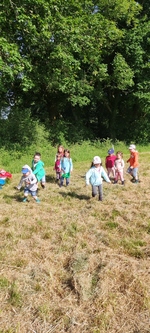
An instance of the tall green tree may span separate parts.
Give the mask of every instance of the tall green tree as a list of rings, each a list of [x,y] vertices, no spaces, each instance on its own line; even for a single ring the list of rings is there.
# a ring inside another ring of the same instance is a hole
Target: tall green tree
[[[64,130],[65,136],[72,139],[75,127],[79,135],[74,135],[74,139],[89,137],[92,133],[96,137],[106,137],[131,140],[131,132],[130,128],[132,125],[132,136],[134,140],[149,140],[148,124],[149,120],[149,45],[149,10],[147,1],[139,2],[132,0],[114,0],[110,1],[106,0],[97,1],[87,0],[68,1],[40,0],[28,0],[18,1],[3,0],[0,6],[0,27],[1,31],[0,46],[0,77],[1,111],[8,110],[8,121],[12,122],[11,112],[25,116],[30,114],[34,119],[38,119],[55,132]],[[146,125],[141,126],[141,122]]]

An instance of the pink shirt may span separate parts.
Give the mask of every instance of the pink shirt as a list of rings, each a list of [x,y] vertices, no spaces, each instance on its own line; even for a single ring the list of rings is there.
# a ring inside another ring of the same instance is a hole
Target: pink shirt
[[[107,169],[110,168],[114,167],[115,159],[116,161],[116,156],[114,155],[109,155],[106,157],[105,164]]]

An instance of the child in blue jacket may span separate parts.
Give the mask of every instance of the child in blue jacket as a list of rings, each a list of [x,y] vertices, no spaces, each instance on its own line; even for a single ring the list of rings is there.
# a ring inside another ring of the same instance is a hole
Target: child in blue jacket
[[[92,197],[94,197],[97,195],[97,191],[98,191],[99,197],[99,201],[102,201],[103,199],[103,192],[102,179],[103,177],[105,181],[109,183],[111,183],[110,179],[108,178],[107,174],[102,166],[100,157],[99,156],[95,156],[93,159],[93,161],[91,167],[86,174],[86,185],[89,185],[89,182],[92,186]]]

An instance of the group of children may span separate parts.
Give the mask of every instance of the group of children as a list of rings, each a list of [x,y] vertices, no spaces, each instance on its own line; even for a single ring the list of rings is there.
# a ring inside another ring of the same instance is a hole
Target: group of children
[[[92,188],[92,197],[96,196],[98,191],[99,199],[101,202],[103,199],[103,193],[102,180],[104,179],[106,182],[111,183],[112,179],[114,184],[117,184],[120,179],[122,185],[124,185],[124,167],[125,165],[122,152],[118,151],[114,156],[114,149],[110,148],[106,157],[105,162],[106,172],[102,166],[101,160],[99,156],[94,157],[90,168],[87,172],[85,177],[86,179],[86,185],[91,184]],[[24,182],[25,185],[23,202],[26,202],[29,194],[30,194],[38,204],[40,201],[37,195],[38,185],[40,181],[42,188],[45,188],[46,177],[45,174],[44,164],[41,160],[41,154],[37,151],[34,156],[31,165],[31,167],[25,164],[22,168],[22,176],[18,185],[16,189],[20,190]],[[62,145],[59,145],[55,158],[54,169],[56,173],[56,181],[61,188],[64,183],[64,179],[66,182],[66,186],[68,186],[70,181],[71,172],[73,171],[73,166],[72,159],[70,156],[70,152],[68,149],[64,149]],[[126,161],[130,163],[129,167],[127,171],[132,177],[132,182],[137,183],[139,182],[138,177],[138,153],[134,144],[129,145],[130,154],[130,158]]]
[[[22,176],[18,185],[16,188],[19,190],[20,190],[23,184],[25,185],[24,190],[24,197],[22,201],[25,202],[27,201],[27,198],[30,193],[31,195],[38,204],[40,201],[38,197],[37,196],[38,184],[40,181],[42,188],[45,188],[45,181],[46,183],[45,174],[44,164],[41,160],[41,154],[38,152],[36,152],[31,163],[31,167],[27,165],[24,165],[22,168]]]
[[[31,194],[31,195],[36,202],[39,203],[40,201],[37,195],[38,185],[39,182],[44,190],[45,187],[46,179],[46,175],[44,167],[44,163],[41,160],[41,154],[38,152],[36,152],[33,158],[31,165],[31,167],[27,164],[22,167],[22,176],[18,185],[17,187],[16,187],[19,191],[24,183],[24,196],[22,200],[24,202],[28,201],[27,200],[28,195]],[[60,145],[59,144],[57,153],[55,157],[55,162],[54,169],[56,172],[56,180],[58,183],[60,187],[64,185],[64,178],[66,181],[66,186],[70,185],[69,184],[70,179],[70,175],[73,169],[73,165],[72,160],[70,156],[70,152],[68,149],[64,149],[62,145]]]
[[[106,156],[105,163],[106,168],[107,170],[107,174],[106,172],[102,166],[101,160],[99,156],[95,156],[92,163],[91,167],[86,174],[86,185],[87,185],[91,184],[92,188],[92,197],[96,196],[98,191],[99,199],[101,202],[103,198],[102,178],[103,179],[110,184],[112,179],[113,179],[113,183],[117,185],[119,178],[120,180],[122,185],[124,185],[124,168],[125,164],[123,158],[123,153],[119,151],[114,156],[114,149],[112,148],[108,150],[108,156]],[[138,152],[136,151],[136,147],[133,143],[129,147],[130,155],[129,160],[128,158],[127,163],[131,163],[130,164],[127,170],[127,171],[132,177],[131,181],[134,183],[138,183],[139,182],[138,175]],[[111,178],[111,174],[112,176],[113,178]]]

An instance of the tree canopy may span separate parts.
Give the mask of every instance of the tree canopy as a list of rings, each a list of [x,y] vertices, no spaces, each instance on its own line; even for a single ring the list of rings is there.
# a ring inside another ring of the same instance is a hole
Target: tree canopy
[[[0,27],[1,31],[0,44],[0,97],[1,117],[0,121],[2,129],[0,143],[4,143],[2,138],[15,142],[21,142],[21,134],[25,133],[26,142],[31,139],[34,120],[38,120],[46,126],[50,133],[50,137],[56,143],[59,132],[63,132],[66,140],[74,142],[85,139],[104,138],[118,139],[127,141],[150,142],[150,136],[149,126],[150,120],[150,11],[148,1],[122,0],[92,0],[60,0],[56,1],[50,0],[2,0],[0,7]]]

